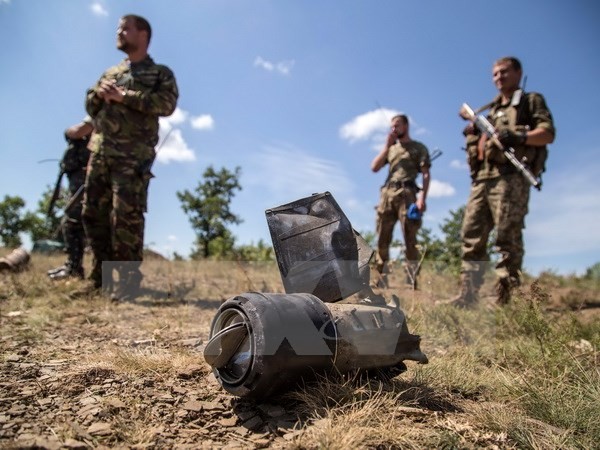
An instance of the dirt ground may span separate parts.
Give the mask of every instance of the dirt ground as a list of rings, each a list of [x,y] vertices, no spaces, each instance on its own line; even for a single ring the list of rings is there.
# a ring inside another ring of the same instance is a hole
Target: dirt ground
[[[261,403],[235,398],[222,390],[202,356],[212,318],[223,300],[245,291],[283,292],[276,267],[242,266],[231,263],[220,267],[158,262],[145,263],[144,295],[134,301],[115,304],[105,297],[95,296],[72,298],[72,293],[85,284],[77,280],[50,283],[44,273],[57,262],[56,258],[35,257],[25,274],[0,274],[0,448],[86,449],[91,448],[276,448],[294,447],[295,438],[310,422],[297,411],[293,402],[277,397]],[[435,303],[432,289],[424,286],[419,292],[406,293],[407,302]],[[435,419],[437,411],[424,409],[413,419],[419,423]]]

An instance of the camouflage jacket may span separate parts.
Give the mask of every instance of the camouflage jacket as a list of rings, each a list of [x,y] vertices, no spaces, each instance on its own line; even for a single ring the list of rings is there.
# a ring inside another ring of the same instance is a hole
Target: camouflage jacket
[[[68,145],[63,155],[60,165],[61,169],[69,176],[76,172],[84,172],[88,161],[90,152],[87,147],[89,139],[87,137],[80,139],[70,139],[65,136]]]
[[[122,156],[147,158],[150,151],[154,153],[154,148],[158,141],[159,116],[169,116],[175,109],[178,97],[178,90],[173,72],[167,66],[156,64],[148,55],[143,61],[131,64],[127,58],[119,64],[106,70],[94,87],[88,90],[86,100],[86,110],[94,121],[95,131],[90,144],[91,152],[102,152],[106,155],[116,157]],[[127,89],[122,103],[107,103],[97,95],[97,90],[102,80],[112,80]]]
[[[397,141],[395,145],[390,146],[388,153],[387,162],[389,165],[389,174],[386,182],[414,181],[421,171],[423,167],[430,167],[431,163],[427,147],[418,141],[411,141],[404,143]]]
[[[511,102],[502,103],[500,94],[495,98],[488,114],[488,118],[492,125],[499,131],[506,128],[516,131],[524,132],[538,128],[543,128],[555,133],[552,115],[542,95],[538,93],[516,94],[523,91],[516,91]],[[515,173],[516,169],[508,161],[501,150],[494,145],[492,140],[486,140],[485,158],[476,176],[478,180],[494,178],[506,174]],[[537,177],[543,169],[543,165],[547,154],[546,147],[524,146],[514,148],[516,157],[527,165]]]

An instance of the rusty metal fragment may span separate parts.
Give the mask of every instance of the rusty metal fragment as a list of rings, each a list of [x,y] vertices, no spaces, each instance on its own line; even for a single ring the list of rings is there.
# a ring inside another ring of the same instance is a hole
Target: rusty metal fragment
[[[30,255],[25,249],[21,248],[16,248],[10,253],[6,257],[0,258],[0,271],[8,271],[17,272],[25,269],[28,264],[30,260]]]

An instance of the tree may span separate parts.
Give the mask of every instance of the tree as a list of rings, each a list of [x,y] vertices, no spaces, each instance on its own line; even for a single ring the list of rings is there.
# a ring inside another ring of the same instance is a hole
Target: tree
[[[272,246],[266,243],[260,238],[256,246],[252,243],[248,245],[237,246],[235,249],[235,253],[238,258],[243,261],[272,261],[274,258],[274,250]]]
[[[54,239],[62,242],[62,233],[60,232],[61,222],[61,217],[57,217],[56,211],[63,209],[68,201],[68,190],[62,189],[59,197],[56,201],[52,212],[48,214],[49,205],[53,194],[53,187],[48,185],[41,198],[38,202],[38,207],[36,211],[32,213],[28,212],[26,216],[29,226],[28,232],[30,233],[32,241],[36,241],[42,239]]]
[[[461,231],[465,210],[464,205],[457,209],[449,211],[449,217],[445,219],[440,226],[440,229],[442,234],[441,239],[433,237],[431,231],[425,227],[421,229],[418,236],[418,241],[423,247],[427,246],[427,251],[424,259],[430,261],[434,262],[438,270],[447,270],[454,274],[458,274],[461,268],[462,254],[462,242]],[[491,256],[494,252],[493,242],[494,244],[496,235],[495,230],[489,236],[487,247],[487,254]]]
[[[21,210],[25,207],[25,202],[21,197],[5,195],[4,200],[0,202],[0,239],[4,246],[14,248],[21,246],[22,242],[19,233],[26,231],[31,226],[28,218]]]
[[[196,234],[195,248],[190,256],[194,259],[214,257],[227,257],[232,255],[235,239],[227,227],[228,224],[241,224],[243,220],[230,211],[230,203],[236,192],[242,189],[238,181],[242,170],[238,166],[233,173],[224,168],[217,172],[210,165],[203,174],[203,180],[198,185],[193,192],[186,190],[182,192],[177,192],[177,196],[182,204],[182,208],[187,215]]]

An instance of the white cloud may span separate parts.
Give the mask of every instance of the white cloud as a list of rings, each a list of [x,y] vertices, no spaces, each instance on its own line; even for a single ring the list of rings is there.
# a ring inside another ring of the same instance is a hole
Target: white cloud
[[[191,118],[191,124],[193,128],[201,130],[212,130],[214,127],[214,120],[212,116],[208,114],[202,114],[204,115],[196,116]]]
[[[262,186],[277,198],[297,198],[304,197],[316,192],[329,191],[337,197],[349,197],[353,190],[354,184],[350,178],[339,166],[338,162],[315,157],[307,153],[284,144],[280,146],[266,146],[257,156],[252,158],[251,165],[258,166],[247,172],[246,182],[256,186]]]
[[[383,108],[379,108],[359,115],[340,127],[339,134],[342,139],[352,143],[363,140],[370,140],[374,149],[379,151],[384,144],[387,136],[390,130],[390,122],[392,117],[398,114],[402,114],[402,112],[393,109]],[[410,130],[410,134],[418,136],[430,133],[426,128],[421,126],[413,119],[409,115]]]
[[[109,15],[108,11],[106,9],[102,4],[98,2],[94,2],[90,7],[94,15],[99,16],[105,17]]]
[[[9,4],[10,2],[10,0],[0,0],[0,4]]]
[[[284,75],[289,75],[292,69],[295,64],[295,60],[286,60],[274,63],[270,61],[266,60],[259,56],[257,56],[254,61],[253,65],[256,67],[259,67],[267,71],[272,72],[274,71]]]
[[[455,195],[456,191],[454,187],[451,184],[433,179],[431,180],[428,193],[428,197],[434,198],[445,197],[449,197]]]
[[[183,123],[187,120],[189,113],[181,108],[177,107],[173,113],[170,116],[159,119],[171,125],[179,125]]]
[[[157,155],[156,160],[164,164],[169,164],[171,161],[178,162],[196,161],[196,157],[194,151],[188,146],[183,137],[181,130],[176,128],[161,119],[160,123],[159,140],[159,147],[157,147]]]
[[[468,164],[464,161],[454,159],[449,164],[451,168],[463,170],[468,168]]]
[[[382,144],[390,128],[390,120],[394,116],[401,113],[397,111],[388,109],[380,108],[357,116],[342,126],[339,131],[340,137],[352,143],[359,140],[364,140],[375,137],[382,138]]]
[[[210,129],[214,128],[214,119],[208,114],[197,116],[190,116],[189,112],[178,107],[169,117],[160,117],[159,122],[160,127],[159,134],[159,146],[157,149],[157,161],[167,165],[170,161],[179,162],[187,162],[196,160],[196,156],[193,149],[190,148],[185,140],[181,129],[176,127],[184,124],[189,121],[193,128],[198,129]]]
[[[170,242],[174,242],[178,241],[178,237],[174,235],[169,235],[167,238],[168,241]]]

